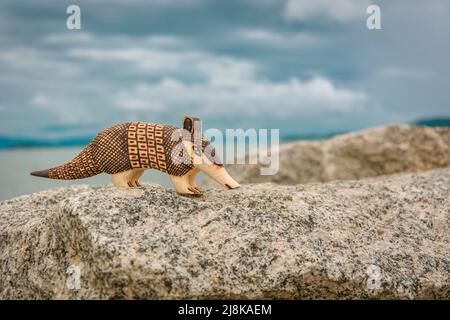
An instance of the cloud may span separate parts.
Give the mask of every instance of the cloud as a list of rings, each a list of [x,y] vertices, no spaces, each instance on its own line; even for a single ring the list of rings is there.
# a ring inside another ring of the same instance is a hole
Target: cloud
[[[84,32],[76,32],[54,33],[46,35],[42,38],[41,43],[45,45],[51,44],[52,45],[58,45],[62,47],[70,45],[75,45],[78,47],[87,47],[96,45],[99,46],[117,47],[130,45],[138,42],[143,46],[147,45],[163,47],[176,47],[188,45],[190,43],[186,40],[175,36],[164,34],[154,34],[150,36],[142,36],[136,37],[113,34],[104,35],[100,38],[88,32],[82,31]]]
[[[210,114],[215,117],[234,113],[238,116],[259,116],[281,118],[289,117],[293,114],[304,115],[330,111],[347,113],[358,109],[367,102],[368,98],[364,93],[335,87],[329,80],[319,77],[306,81],[301,81],[296,78],[282,82],[265,81],[251,78],[234,85],[218,81],[212,77],[209,82],[189,83],[170,78],[163,79],[154,83],[140,84],[130,90],[124,90],[112,98],[118,108],[145,107],[149,111],[168,114],[176,112],[196,110],[203,114]]]
[[[230,85],[255,74],[258,68],[255,63],[243,58],[238,59],[227,55],[215,54],[210,52],[197,49],[187,41],[176,37],[159,35],[155,36],[133,39],[134,38],[95,39],[88,45],[66,49],[66,55],[71,58],[78,58],[86,64],[93,62],[96,66],[113,67],[118,72],[122,71],[128,74],[139,74],[154,77],[176,76],[192,80],[207,79],[213,79],[213,82],[222,84],[226,83]]]
[[[86,32],[81,33],[77,32],[73,32],[69,33],[61,33],[49,34],[43,37],[42,42],[46,44],[64,44],[64,45],[76,43],[79,44],[92,42],[94,39],[92,35]]]
[[[284,9],[284,17],[290,21],[311,21],[317,19],[326,19],[341,23],[352,21],[352,20],[365,17],[367,6],[371,4],[369,0],[335,0],[331,1],[327,0],[317,0],[313,1],[305,0],[287,0]]]
[[[67,95],[50,94],[38,92],[31,99],[30,104],[37,112],[50,114],[57,119],[59,123],[71,124],[76,123],[85,123],[92,122],[93,118],[91,113],[86,109],[84,107],[82,102],[76,97],[72,97],[68,98]]]
[[[114,4],[114,5],[121,4],[126,5],[136,3],[141,3],[149,5],[169,6],[176,5],[180,5],[185,6],[196,5],[200,4],[205,0],[94,0],[93,2],[101,3],[105,3],[109,5]]]
[[[0,65],[6,75],[6,70],[10,71],[12,75],[35,76],[41,78],[43,74],[56,74],[69,77],[79,73],[79,68],[70,61],[64,61],[58,56],[40,49],[33,48],[26,46],[20,46],[13,49],[5,49],[0,52]]]
[[[337,87],[331,80],[318,76],[303,81],[296,76],[286,80],[273,81],[266,77],[264,67],[254,61],[196,49],[171,37],[170,44],[180,44],[175,48],[158,44],[154,41],[143,42],[138,40],[134,41],[127,39],[127,45],[122,44],[116,47],[108,48],[100,39],[85,47],[68,49],[67,55],[80,59],[88,66],[91,60],[107,69],[121,69],[125,72],[148,75],[155,79],[148,81],[134,81],[111,96],[111,103],[118,109],[133,111],[144,111],[155,114],[167,115],[184,110],[191,112],[196,111],[218,116],[235,113],[258,116],[262,114],[283,118],[293,114],[306,114],[324,111],[351,112],[360,107],[369,100],[365,93]],[[288,38],[266,30],[247,30],[244,36],[259,40],[263,38],[278,42],[287,42]],[[159,38],[165,39],[164,35]]]
[[[379,76],[387,78],[401,78],[412,79],[410,78],[419,79],[425,79],[429,78],[433,76],[433,72],[432,72],[428,70],[413,68],[403,68],[391,66],[390,67],[386,67],[381,69],[378,73]]]
[[[34,106],[44,108],[48,107],[51,100],[50,98],[45,95],[41,93],[38,93],[32,98],[31,103]]]
[[[146,92],[147,88],[143,84],[135,88],[133,95],[132,95],[127,91],[121,91],[113,97],[112,101],[115,106],[121,109],[129,110],[133,111],[134,110],[142,111],[143,110],[155,113],[163,113],[164,110],[167,109],[166,105],[154,99],[145,99]]]
[[[237,32],[237,36],[242,39],[248,42],[261,45],[270,47],[283,48],[299,48],[306,47],[317,46],[323,43],[322,38],[315,34],[308,32],[278,32],[266,29],[242,29]]]

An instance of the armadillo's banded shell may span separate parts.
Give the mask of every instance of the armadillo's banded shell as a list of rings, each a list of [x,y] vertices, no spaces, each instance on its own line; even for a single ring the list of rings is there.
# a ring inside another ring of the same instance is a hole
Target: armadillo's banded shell
[[[97,135],[91,143],[92,147],[92,157],[97,167],[103,172],[110,174],[126,171],[131,169],[128,154],[127,137],[127,133],[130,123],[126,123],[122,124],[118,124],[104,130]]]
[[[57,179],[68,180],[79,179],[87,177],[93,176],[101,172],[93,159],[92,153],[94,148],[92,144],[89,144],[83,149],[81,153],[68,163],[64,165],[53,168],[48,170],[48,177],[52,179]]]
[[[147,169],[148,168],[156,169],[171,175],[181,176],[193,169],[193,166],[187,152],[183,148],[181,130],[173,126],[138,122],[129,123],[127,137],[128,153],[130,166],[134,169],[139,168]]]

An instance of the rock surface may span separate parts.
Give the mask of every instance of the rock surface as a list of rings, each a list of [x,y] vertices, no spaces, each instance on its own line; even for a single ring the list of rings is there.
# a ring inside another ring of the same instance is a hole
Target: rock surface
[[[201,198],[182,197],[159,186],[147,185],[138,189],[121,189],[110,186],[94,187],[84,185],[46,191],[16,198],[0,203],[0,298],[169,298],[416,298],[450,298],[450,192],[450,169],[437,169],[419,174],[404,174],[361,180],[290,186],[280,186],[272,184],[246,185],[237,190],[210,190]]]
[[[324,182],[336,180],[358,179],[405,172],[419,172],[435,168],[450,166],[450,128],[435,128],[406,125],[388,125],[350,134],[342,135],[323,141],[302,141],[280,145],[280,162],[278,174],[264,176],[260,174],[260,165],[227,165],[227,169],[234,178],[241,183],[251,183],[272,182],[280,184],[294,184],[314,182]],[[206,180],[202,184],[211,186],[216,184]]]

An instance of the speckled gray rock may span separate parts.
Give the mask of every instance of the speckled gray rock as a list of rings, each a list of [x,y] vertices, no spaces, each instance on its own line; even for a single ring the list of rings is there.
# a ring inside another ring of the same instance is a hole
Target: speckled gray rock
[[[182,197],[155,184],[138,189],[123,189],[112,187],[76,186],[42,192],[0,203],[0,298],[309,298],[450,298],[450,192],[450,169],[437,169],[419,174],[405,174],[361,180],[291,186],[279,186],[272,184],[247,185],[237,190],[211,190],[200,198]]]
[[[279,184],[294,184],[314,182],[326,182],[335,180],[358,179],[405,172],[419,172],[435,168],[450,166],[450,128],[435,128],[407,125],[388,125],[350,134],[342,135],[323,141],[302,141],[280,145],[280,168],[277,174],[264,176],[260,175],[260,165],[227,165],[227,169],[234,178],[240,183],[250,183],[273,182]],[[211,186],[216,186],[215,182],[205,179],[201,184]]]

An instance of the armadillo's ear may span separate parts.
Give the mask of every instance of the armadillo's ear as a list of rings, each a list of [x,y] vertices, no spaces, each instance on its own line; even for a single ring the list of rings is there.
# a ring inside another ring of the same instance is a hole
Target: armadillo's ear
[[[194,133],[200,133],[201,135],[202,129],[201,119],[191,116],[184,116],[183,121],[183,129],[187,130],[192,135],[194,135]]]

